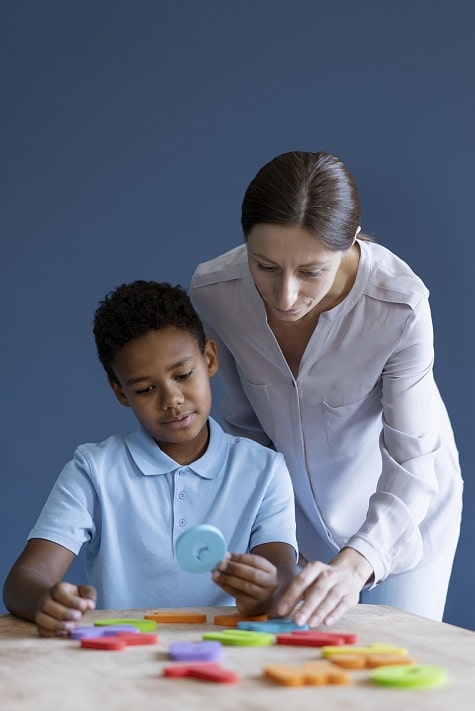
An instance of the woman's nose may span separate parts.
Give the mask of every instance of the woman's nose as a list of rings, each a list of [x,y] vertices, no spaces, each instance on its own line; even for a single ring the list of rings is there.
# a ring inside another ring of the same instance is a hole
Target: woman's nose
[[[283,310],[289,310],[295,303],[298,296],[298,285],[296,280],[291,278],[281,279],[277,287],[276,294],[276,306]]]

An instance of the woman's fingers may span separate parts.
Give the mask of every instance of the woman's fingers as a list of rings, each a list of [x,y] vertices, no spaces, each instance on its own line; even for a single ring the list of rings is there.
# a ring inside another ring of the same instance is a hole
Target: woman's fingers
[[[289,615],[295,610],[293,614],[295,621],[300,625],[308,624],[312,626],[317,626],[323,623],[332,624],[338,620],[348,609],[358,602],[360,587],[359,583],[348,572],[331,565],[327,565],[317,561],[306,566],[293,581],[284,594],[278,607],[279,614],[283,616]]]

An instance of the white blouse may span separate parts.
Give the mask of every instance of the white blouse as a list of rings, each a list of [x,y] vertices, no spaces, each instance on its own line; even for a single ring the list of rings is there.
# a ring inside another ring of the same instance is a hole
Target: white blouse
[[[268,325],[264,306],[249,271],[245,244],[198,266],[192,279],[191,295],[209,336],[217,342],[224,396],[222,407],[223,425],[230,432],[272,445],[285,456],[294,486],[300,552],[309,560],[317,559],[316,535],[323,539],[335,552],[348,545],[363,554],[373,567],[376,584],[392,573],[400,573],[433,560],[459,533],[462,502],[462,479],[451,424],[433,376],[433,335],[427,288],[403,261],[379,244],[359,241],[361,253],[355,284],[343,302],[321,315],[301,360],[298,376],[294,378]]]

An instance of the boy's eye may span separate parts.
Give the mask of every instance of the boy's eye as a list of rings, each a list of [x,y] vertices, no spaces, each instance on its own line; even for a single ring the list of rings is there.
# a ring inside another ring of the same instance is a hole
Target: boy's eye
[[[181,382],[184,381],[185,381],[190,378],[193,372],[192,370],[189,371],[183,374],[176,376],[176,379]]]
[[[154,386],[150,385],[146,387],[136,391],[136,394],[140,395],[145,394],[152,392]]]

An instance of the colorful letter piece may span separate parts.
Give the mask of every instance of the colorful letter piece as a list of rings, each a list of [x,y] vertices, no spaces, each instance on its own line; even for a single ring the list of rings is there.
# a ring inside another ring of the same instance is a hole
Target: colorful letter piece
[[[144,617],[145,620],[152,620],[158,623],[165,623],[198,624],[202,624],[207,622],[207,615],[202,613],[182,612],[173,612],[166,610],[145,614]]]
[[[221,667],[219,664],[210,662],[211,663],[191,664],[178,665],[170,667],[166,667],[163,672],[164,676],[172,678],[177,678],[188,677],[200,679],[217,683],[235,683],[239,680],[239,676],[234,672]]]
[[[352,669],[373,668],[384,666],[397,665],[411,665],[415,664],[415,660],[407,655],[395,654],[382,653],[378,654],[347,654],[335,655],[331,657],[331,661],[335,664],[344,668]]]
[[[268,619],[266,615],[251,616],[249,617],[235,613],[233,614],[224,614],[216,615],[213,620],[214,624],[219,626],[228,627],[236,627],[238,622],[249,621],[264,621]]]
[[[267,665],[264,669],[264,676],[280,684],[290,686],[315,685],[338,684],[347,684],[351,683],[351,676],[347,673],[335,667],[331,662],[318,660],[320,661],[307,662],[298,667],[285,664],[275,664]]]
[[[317,647],[355,644],[358,640],[357,635],[346,633],[337,633],[313,630],[295,630],[288,633],[277,634],[276,639],[277,644],[297,646],[308,646]]]
[[[90,638],[84,638],[79,641],[82,648],[115,651],[119,651],[124,649],[126,645],[126,641],[116,636],[100,636],[102,637]]]
[[[375,669],[371,672],[371,680],[378,685],[403,688],[426,688],[439,686],[447,681],[447,673],[445,669],[439,666],[425,665],[415,665],[413,666],[394,666],[382,667]]]
[[[344,645],[328,646],[322,647],[322,655],[326,658],[331,658],[336,655],[347,654],[376,654],[383,653],[404,655],[407,654],[407,649],[386,643],[373,643],[365,647],[349,646]]]
[[[181,664],[165,667],[163,670],[163,675],[170,678],[182,678],[190,675],[190,671],[197,669],[197,670],[208,671],[217,670],[222,668],[219,663],[211,662],[199,662],[201,663],[185,664]]]
[[[125,633],[128,634],[139,635],[144,634],[134,625],[123,625],[117,625],[103,626],[102,628],[94,627],[93,628],[96,632],[96,637],[98,632],[103,636],[112,636]]]
[[[152,632],[156,630],[156,621],[149,619],[139,619],[123,618],[121,619],[109,619],[95,620],[93,625],[102,626],[119,625],[128,624],[132,625],[138,629],[143,632]]]
[[[274,634],[288,632],[295,630],[304,630],[308,629],[308,625],[300,626],[295,623],[292,619],[286,618],[275,618],[260,622],[254,621],[246,621],[238,622],[236,626],[239,629],[260,632],[266,632]]]
[[[171,659],[179,661],[215,661],[222,657],[223,652],[221,643],[217,641],[189,642],[174,642],[169,645],[169,655]]]
[[[103,633],[95,637],[85,637],[80,639],[81,647],[91,649],[114,650],[121,650],[127,646],[150,645],[158,643],[159,640],[158,635],[151,633],[137,633],[120,631],[109,635]]]
[[[116,636],[117,637],[125,642],[127,646],[135,646],[150,645],[157,644],[159,640],[158,634],[152,633],[148,633],[132,634],[125,632],[118,632]]]
[[[129,632],[133,634],[139,634],[139,630],[133,625],[110,625],[101,629],[96,626],[79,626],[70,631],[69,636],[73,639],[95,638],[105,636],[113,636],[120,632]]]
[[[274,635],[267,633],[236,629],[231,629],[218,632],[205,632],[203,635],[203,639],[208,640],[215,640],[221,642],[221,644],[231,646],[268,646],[274,644]]]
[[[207,572],[213,570],[223,559],[226,553],[226,543],[223,535],[219,529],[211,525],[203,524],[194,527],[184,532],[177,541],[175,551],[177,560],[180,566],[188,572],[197,573]]]

